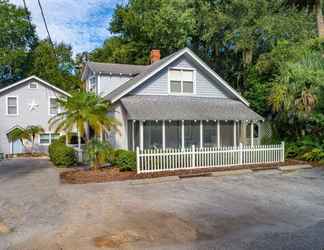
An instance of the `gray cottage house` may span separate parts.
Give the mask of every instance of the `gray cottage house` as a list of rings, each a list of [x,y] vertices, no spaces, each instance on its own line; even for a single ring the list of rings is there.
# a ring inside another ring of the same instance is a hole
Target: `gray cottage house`
[[[39,125],[44,129],[44,133],[37,136],[36,141],[36,151],[42,151],[47,152],[47,148],[51,141],[59,136],[59,135],[50,130],[48,123],[49,119],[61,111],[57,103],[57,98],[64,96],[68,96],[70,95],[66,92],[35,76],[31,76],[4,88],[0,89],[0,153],[9,154],[16,154],[28,151],[30,145],[25,145],[27,148],[23,146],[20,140],[14,141],[10,141],[8,138],[8,134],[13,130],[17,128],[24,128],[30,125]]]
[[[249,103],[205,63],[188,48],[184,48],[160,60],[160,50],[151,50],[151,65],[133,65],[87,62],[81,78],[86,82],[86,90],[91,91],[110,100],[113,106],[113,111],[110,115],[114,115],[121,124],[119,133],[105,134],[105,139],[110,141],[113,147],[134,150],[138,147],[142,149],[153,149],[186,148],[194,145],[201,148],[206,147],[235,146],[241,144],[259,144],[261,135],[259,131],[260,123],[264,119],[248,107]]]

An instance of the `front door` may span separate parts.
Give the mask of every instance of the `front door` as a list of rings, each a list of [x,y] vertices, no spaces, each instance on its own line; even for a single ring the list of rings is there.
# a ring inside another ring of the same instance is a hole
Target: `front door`
[[[17,141],[13,141],[12,144],[12,154],[16,154],[23,153],[23,145],[21,141],[22,140],[15,140]]]

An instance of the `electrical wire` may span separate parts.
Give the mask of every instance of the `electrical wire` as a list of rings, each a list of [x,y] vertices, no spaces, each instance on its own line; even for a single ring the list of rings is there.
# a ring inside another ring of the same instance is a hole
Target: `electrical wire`
[[[52,47],[56,60],[58,59],[57,56],[54,44],[51,38],[50,34],[46,20],[45,16],[40,0],[38,0],[38,4],[41,11],[42,18],[47,32],[49,41]]]

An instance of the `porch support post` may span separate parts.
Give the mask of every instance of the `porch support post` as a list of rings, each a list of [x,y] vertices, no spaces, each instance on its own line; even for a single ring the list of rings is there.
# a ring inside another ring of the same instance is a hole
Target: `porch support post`
[[[135,123],[134,125],[135,121],[134,119],[132,122],[132,148],[134,152],[135,150]]]
[[[81,139],[80,132],[79,129],[77,133],[78,139],[78,158],[79,162],[82,162],[83,160],[83,155],[81,149]]]
[[[165,139],[165,120],[163,120],[162,123],[162,145],[164,151],[166,146]]]
[[[78,137],[78,149],[81,150],[81,138],[79,130],[78,131],[77,133]]]
[[[220,122],[218,119],[217,124],[217,147],[220,148]]]
[[[143,150],[144,143],[143,139],[144,141],[143,132],[143,121],[138,122],[140,123],[140,149]]]
[[[103,139],[103,129],[101,127],[100,132],[100,140],[102,143]]]
[[[253,139],[254,135],[254,124],[252,120],[250,128],[252,130],[250,130],[251,144],[252,148],[254,145],[254,137]]]
[[[200,148],[203,148],[203,122],[201,119],[200,124]]]
[[[233,141],[235,148],[237,145],[237,131],[236,126],[237,128],[237,123],[238,122],[234,121],[233,126]]]
[[[185,146],[185,142],[184,139],[185,139],[184,136],[185,136],[184,129],[184,120],[182,120],[181,125],[181,146],[183,150]]]

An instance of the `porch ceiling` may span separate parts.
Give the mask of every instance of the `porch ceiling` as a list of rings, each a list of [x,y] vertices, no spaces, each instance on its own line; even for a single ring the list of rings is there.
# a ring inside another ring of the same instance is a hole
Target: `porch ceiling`
[[[263,120],[263,118],[240,101],[228,99],[209,98],[203,97],[181,96],[149,96],[145,95],[139,96],[128,96],[121,99],[121,102],[127,111],[129,120],[255,120]]]

